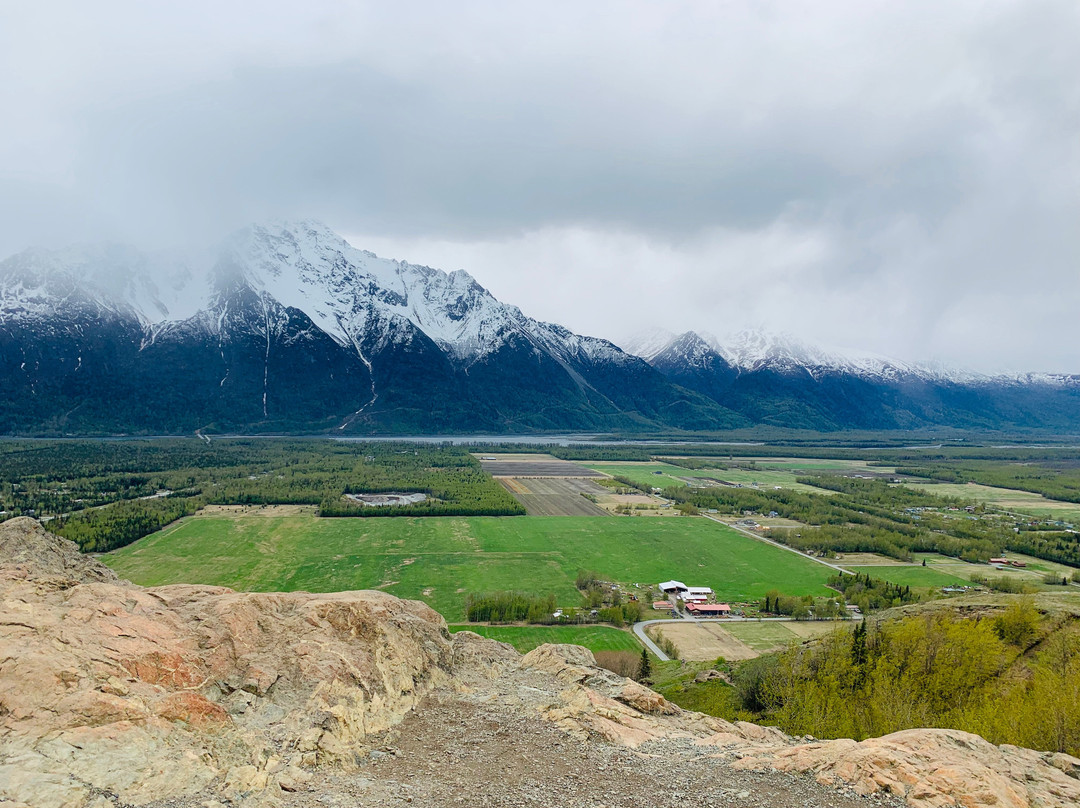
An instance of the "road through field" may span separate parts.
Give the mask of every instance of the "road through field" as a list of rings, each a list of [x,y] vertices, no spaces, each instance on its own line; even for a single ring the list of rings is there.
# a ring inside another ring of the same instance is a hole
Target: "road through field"
[[[737,526],[728,524],[717,518],[708,514],[701,514],[705,518],[726,526],[738,532],[765,543],[785,550],[835,570],[843,574],[852,575],[856,574],[845,568],[831,563],[788,546],[779,542],[774,541],[761,535]]]

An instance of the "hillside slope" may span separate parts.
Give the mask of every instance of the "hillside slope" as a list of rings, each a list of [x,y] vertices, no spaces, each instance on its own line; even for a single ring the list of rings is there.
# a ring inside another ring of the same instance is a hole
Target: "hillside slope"
[[[522,658],[508,646],[465,632],[450,636],[442,619],[427,607],[378,592],[246,594],[215,587],[179,586],[144,589],[124,582],[27,518],[0,524],[0,803],[7,808],[114,808],[122,806],[294,806],[308,808],[330,804],[457,805],[464,799],[490,804],[682,806],[689,792],[708,805],[865,806],[861,796],[884,791],[914,806],[1068,806],[1080,802],[1080,759],[991,745],[976,736],[946,731],[911,731],[872,741],[797,742],[778,731],[683,711],[641,685],[594,667],[590,652],[574,646],[542,646]],[[799,779],[777,771],[814,774]]]

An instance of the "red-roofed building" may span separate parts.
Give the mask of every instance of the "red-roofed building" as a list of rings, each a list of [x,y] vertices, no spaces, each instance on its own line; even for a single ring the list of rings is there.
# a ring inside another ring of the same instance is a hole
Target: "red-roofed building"
[[[675,608],[670,601],[657,601],[652,603],[652,608],[658,611],[671,610]]]
[[[727,603],[719,604],[700,604],[691,602],[686,605],[686,611],[694,615],[705,616],[717,616],[721,617],[726,616],[731,612],[731,608]]]

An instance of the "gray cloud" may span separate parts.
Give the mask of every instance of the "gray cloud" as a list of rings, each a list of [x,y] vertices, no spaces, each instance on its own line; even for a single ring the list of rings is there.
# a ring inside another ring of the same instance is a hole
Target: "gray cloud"
[[[450,269],[464,266],[502,297],[536,315],[613,337],[650,325],[722,331],[754,323],[819,340],[916,358],[932,356],[981,368],[1080,369],[1068,313],[1080,299],[1080,50],[1080,11],[1072,1],[1027,0],[1020,2],[903,3],[464,3],[261,5],[183,4],[169,10],[136,3],[40,4],[4,11],[10,22],[0,27],[0,103],[19,124],[0,131],[0,252],[9,253],[30,243],[103,237],[160,242],[208,238],[254,218],[318,216],[369,249]]]

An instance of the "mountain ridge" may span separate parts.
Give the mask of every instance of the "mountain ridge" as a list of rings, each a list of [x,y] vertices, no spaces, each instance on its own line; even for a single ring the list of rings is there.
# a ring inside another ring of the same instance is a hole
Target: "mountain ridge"
[[[697,391],[759,423],[788,428],[809,428],[827,432],[842,429],[902,429],[944,426],[971,429],[1027,428],[1068,430],[1080,427],[1080,376],[1065,374],[1025,374],[992,376],[901,361],[873,354],[846,355],[811,346],[788,335],[774,335],[746,330],[723,342],[691,330],[662,340],[655,330],[628,344],[671,381]]]
[[[700,428],[715,424],[741,425],[744,420],[709,399],[671,384],[646,363],[605,340],[577,335],[561,326],[528,318],[519,308],[499,302],[464,270],[451,273],[379,257],[356,248],[321,224],[307,220],[250,226],[232,235],[215,250],[198,253],[148,253],[116,245],[52,251],[29,249],[0,263],[0,369],[9,383],[0,404],[0,431],[190,431],[216,425],[223,428],[377,432],[470,430],[539,431],[553,429]]]
[[[463,269],[450,273],[361,251],[318,221],[304,220],[250,225],[209,250],[150,252],[118,244],[24,251],[0,263],[0,434],[183,434],[198,430],[364,434],[589,431],[620,432],[678,431],[713,432],[756,425],[821,431],[925,428],[1075,430],[1080,428],[1080,376],[1065,374],[982,375],[862,353],[842,353],[807,344],[789,335],[744,330],[724,340],[691,331],[678,335],[655,330],[624,350],[612,342],[528,317],[516,306],[499,301]]]

